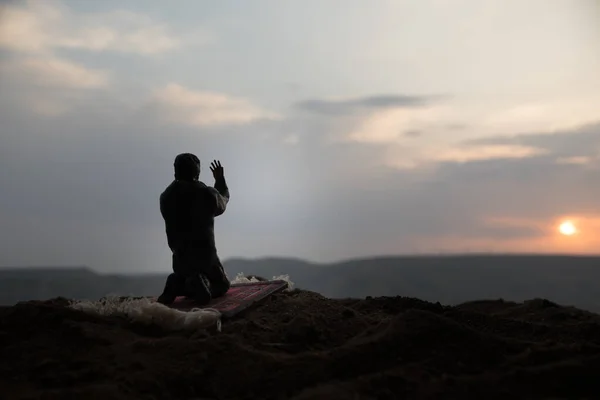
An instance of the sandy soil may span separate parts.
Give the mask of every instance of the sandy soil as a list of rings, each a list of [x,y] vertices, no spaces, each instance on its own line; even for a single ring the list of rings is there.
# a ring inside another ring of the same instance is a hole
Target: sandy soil
[[[235,320],[224,323],[222,332],[167,332],[156,326],[139,326],[122,319],[92,316],[67,308],[65,299],[24,303],[0,309],[0,397],[4,399],[200,399],[411,399],[440,398],[449,399],[600,398],[600,316],[570,308],[560,307],[546,300],[535,300],[521,304],[498,301],[483,301],[448,307],[407,298],[369,298],[361,300],[331,300],[310,292],[297,291],[277,295]]]

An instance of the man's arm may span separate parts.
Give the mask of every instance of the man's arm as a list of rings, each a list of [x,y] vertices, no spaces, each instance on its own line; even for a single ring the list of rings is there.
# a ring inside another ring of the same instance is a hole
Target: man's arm
[[[210,188],[212,193],[216,200],[216,205],[214,213],[214,216],[218,216],[224,213],[226,209],[230,196],[229,190],[224,176],[224,171],[219,161],[213,161],[210,168],[213,173],[215,180],[214,188]]]
[[[218,216],[224,213],[226,209],[230,196],[228,188],[226,183],[224,177],[223,178],[215,180],[214,188],[210,188],[211,192],[215,198],[216,202],[214,216]]]
[[[221,196],[225,197],[228,200],[230,196],[228,187],[224,176],[218,178],[217,179],[216,177],[214,187],[218,192]]]

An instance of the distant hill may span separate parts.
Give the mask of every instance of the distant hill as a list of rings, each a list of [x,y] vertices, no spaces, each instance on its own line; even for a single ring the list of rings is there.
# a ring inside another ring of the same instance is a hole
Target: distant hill
[[[325,296],[334,298],[403,295],[446,304],[456,304],[473,300],[502,298],[506,300],[521,301],[537,297],[550,299],[558,303],[600,312],[600,257],[519,255],[466,255],[462,256],[426,256],[382,257],[350,260],[331,264],[314,264],[302,260],[282,258],[248,259],[231,259],[223,263],[231,279],[238,273],[254,274],[270,278],[277,275],[288,274],[297,287],[321,293]],[[99,274],[85,267],[69,268],[48,268],[22,268],[0,269],[0,304],[10,305],[22,300],[45,299],[61,296],[71,298],[98,298],[110,293],[125,295],[155,295],[162,290],[167,271],[163,274],[117,275]]]

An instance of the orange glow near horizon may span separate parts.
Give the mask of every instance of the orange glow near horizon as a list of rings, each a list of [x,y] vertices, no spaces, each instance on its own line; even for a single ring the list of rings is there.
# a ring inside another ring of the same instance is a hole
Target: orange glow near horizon
[[[505,216],[497,216],[489,217],[484,220],[485,224],[492,227],[522,228],[529,231],[531,235],[520,237],[508,237],[500,238],[491,236],[487,237],[456,237],[451,241],[447,239],[444,244],[447,250],[453,250],[457,248],[483,252],[490,251],[497,252],[571,254],[600,254],[600,213],[593,214],[575,213],[557,214],[549,219]]]
[[[565,236],[571,236],[577,233],[578,231],[577,226],[576,228],[575,224],[571,221],[568,220],[561,223],[558,228],[560,233]]]

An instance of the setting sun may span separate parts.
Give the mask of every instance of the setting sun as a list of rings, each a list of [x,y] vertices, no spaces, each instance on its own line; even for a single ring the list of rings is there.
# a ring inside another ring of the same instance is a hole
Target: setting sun
[[[559,227],[559,232],[564,235],[569,236],[573,235],[573,234],[577,233],[577,229],[574,224],[570,221],[566,221],[562,223],[561,223]]]

